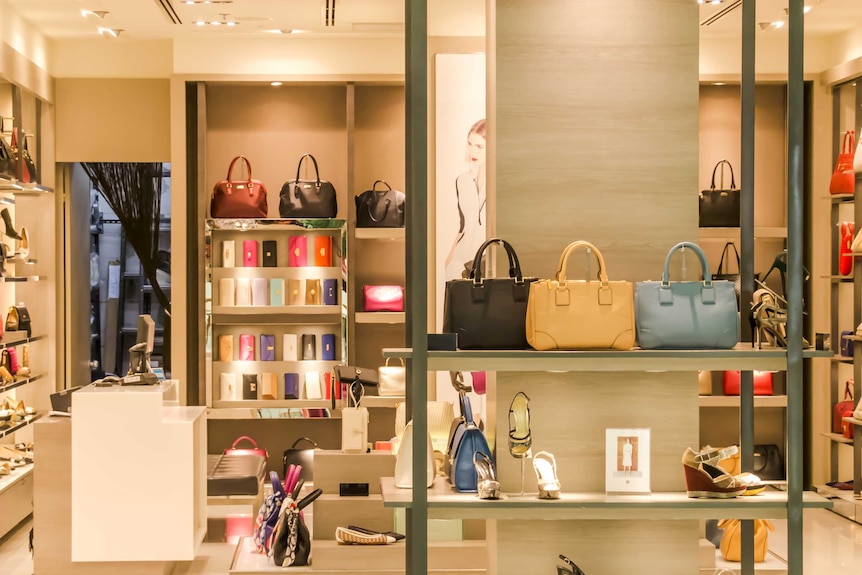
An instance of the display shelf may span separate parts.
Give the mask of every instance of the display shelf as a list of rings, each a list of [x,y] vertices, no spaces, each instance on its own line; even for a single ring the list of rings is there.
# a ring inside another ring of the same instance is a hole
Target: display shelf
[[[33,473],[34,464],[31,463],[11,470],[11,474],[6,476],[0,476],[0,496],[6,491],[10,489],[25,478]]]
[[[10,276],[0,277],[0,282],[11,283],[18,283],[32,281],[43,281],[47,279],[47,276],[35,275],[30,276]]]
[[[301,417],[262,417],[259,410],[270,408],[271,406],[260,408],[252,408],[236,407],[232,408],[212,407],[207,408],[207,420],[214,420],[289,420],[293,419],[305,422],[318,421],[341,420],[340,410],[333,410],[327,401],[327,405],[322,408],[330,411],[325,417],[309,417],[305,416]],[[289,401],[320,401],[318,400],[286,400]],[[291,409],[289,408],[283,408],[273,407],[276,409]]]
[[[46,338],[47,336],[43,334],[26,338],[20,338],[5,342],[0,342],[0,349],[26,344],[32,342],[38,341]]]
[[[787,517],[787,492],[766,492],[757,496],[726,499],[691,499],[683,492],[668,492],[639,495],[614,495],[603,493],[562,493],[559,500],[539,500],[535,494],[526,495],[504,494],[502,499],[494,501],[478,499],[475,493],[456,493],[444,479],[437,478],[428,493],[428,516],[435,519],[550,520],[617,519],[645,520],[674,519],[703,519],[731,517],[742,519],[770,518],[777,519]],[[412,503],[412,490],[395,488],[394,478],[386,477],[380,479],[385,507],[410,507]],[[803,494],[803,506],[807,508],[831,508],[830,500],[806,490]]]
[[[7,193],[12,193],[18,195],[40,195],[54,192],[54,189],[37,183],[26,183],[12,179],[0,178],[0,192]]]
[[[834,442],[846,444],[852,444],[853,440],[845,437],[841,434],[829,432],[821,432],[821,435],[828,438]]]
[[[699,237],[702,239],[726,239],[740,236],[740,228],[714,227],[708,228],[699,228]],[[787,227],[754,227],[754,239],[765,239],[769,238],[778,239],[787,239]]]
[[[758,574],[761,573],[772,575],[786,575],[787,571],[787,562],[771,552],[768,552],[765,561],[754,564],[754,573]],[[740,562],[734,562],[725,560],[721,555],[720,551],[716,548],[716,555],[715,566],[708,569],[701,569],[700,572],[712,575],[721,569],[727,569],[738,575],[742,574],[742,567]]]
[[[213,361],[213,368],[226,372],[241,372],[241,370],[246,370],[259,369],[263,372],[268,371],[278,371],[283,369],[300,367],[311,368],[329,368],[335,365],[342,363],[340,360],[319,360],[274,361],[248,360],[222,361]],[[234,366],[238,370],[233,370]]]
[[[485,350],[428,351],[428,371],[647,371],[746,370],[781,371],[786,369],[787,351],[783,348],[753,349],[749,343],[742,343],[730,350],[646,350],[636,349],[625,351],[606,350],[588,351]],[[388,358],[410,358],[413,354],[411,348],[384,348],[383,355]],[[803,352],[804,358],[827,358],[833,356],[833,352],[810,349]]]
[[[355,230],[355,239],[393,240],[405,239],[405,228],[357,228]]]
[[[7,384],[0,384],[0,394],[7,392],[15,388],[20,387],[29,383],[40,379],[46,376],[46,373],[37,373],[28,378],[17,380]]]
[[[39,419],[42,415],[41,413],[37,413],[30,416],[26,416],[23,420],[14,423],[4,422],[0,425],[0,438],[7,436],[29,425]]]
[[[740,403],[740,396],[735,396],[714,395],[712,396],[699,396],[699,403],[700,407],[739,407]],[[754,396],[754,408],[761,408],[772,407],[781,408],[787,406],[787,395],[775,395],[773,396]]]
[[[851,423],[855,425],[862,425],[862,420],[859,419],[851,416],[852,417],[842,417],[842,420]]]
[[[840,194],[836,195],[832,195],[824,197],[830,199],[833,204],[846,203],[850,203],[854,202],[855,198],[854,194]]]
[[[355,321],[359,324],[405,324],[405,312],[355,312]]]
[[[823,276],[820,276],[824,279],[829,279],[833,283],[852,283],[854,279],[853,275],[848,276],[842,275],[827,275]]]
[[[213,400],[213,409],[231,409],[235,408],[244,409],[281,408],[287,409],[290,408],[317,408],[326,409],[331,408],[332,402],[327,399],[314,400],[306,399],[297,399],[293,400],[285,399],[277,400],[245,400],[227,401]]]
[[[333,218],[316,218],[298,219],[276,218],[210,218],[205,221],[207,227],[213,231],[221,231],[244,232],[258,230],[270,230],[274,229],[290,231],[307,232],[333,230],[338,230],[346,225],[346,220]]]
[[[361,406],[372,408],[396,408],[398,403],[402,403],[406,401],[405,396],[371,396],[365,395],[361,401]]]
[[[840,363],[851,364],[853,363],[853,359],[851,358],[840,356],[835,356],[831,358],[831,362]]]
[[[214,316],[243,316],[253,318],[259,318],[274,315],[294,315],[298,316],[315,315],[327,315],[340,316],[340,306],[336,305],[295,305],[293,306],[213,306],[212,312]]]
[[[862,499],[855,497],[853,490],[842,490],[825,485],[815,485],[814,487],[819,495],[830,500],[833,504],[831,511],[854,522],[862,523]]]
[[[217,282],[223,278],[263,278],[270,279],[274,278],[295,279],[340,279],[342,275],[340,266],[311,266],[289,267],[266,267],[260,266],[254,267],[248,266],[225,267],[215,266],[213,270],[213,281]]]

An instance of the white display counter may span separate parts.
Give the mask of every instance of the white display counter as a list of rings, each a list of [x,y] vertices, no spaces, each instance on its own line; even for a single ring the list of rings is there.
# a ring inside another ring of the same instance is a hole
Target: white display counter
[[[173,383],[153,386],[88,387],[73,394],[72,441],[72,562],[130,561],[189,561],[194,559],[206,531],[206,420],[204,407],[181,407],[172,405]]]

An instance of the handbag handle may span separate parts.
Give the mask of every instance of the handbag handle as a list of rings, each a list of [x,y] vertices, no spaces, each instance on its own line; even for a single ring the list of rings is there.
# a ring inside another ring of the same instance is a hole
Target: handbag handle
[[[715,182],[715,178],[717,170],[721,167],[721,188],[724,188],[723,180],[724,168],[724,164],[729,168],[731,175],[731,190],[736,190],[735,177],[734,172],[732,166],[728,160],[722,158],[715,166],[712,175],[711,181],[710,190],[716,190]]]
[[[296,503],[296,509],[301,510],[308,505],[318,498],[323,492],[321,488],[317,488],[302,499]]]
[[[291,445],[291,449],[296,449],[297,445],[304,441],[309,443],[314,447],[312,448],[317,448],[318,444],[314,441],[311,439],[307,437],[301,437],[294,441],[295,442]]]
[[[365,392],[364,385],[357,380],[354,380],[348,388],[347,399],[347,408],[351,407],[351,398],[353,401],[353,407],[358,408],[360,407],[361,400],[363,399]],[[355,386],[359,385],[359,394],[357,398],[356,390]]]
[[[708,287],[712,287],[712,277],[706,255],[698,245],[691,242],[680,242],[672,248],[667,254],[662,275],[662,286],[669,286],[670,280],[669,267],[672,257],[676,251],[685,248],[689,248],[697,255],[700,262],[704,285]]]
[[[493,238],[484,242],[477,252],[468,278],[474,279],[474,285],[482,284],[481,263],[485,250],[491,245],[496,243],[501,245],[505,248],[509,262],[509,277],[515,279],[515,283],[522,284],[523,278],[518,258],[512,246],[505,240],[498,238]]]
[[[848,130],[843,133],[842,140],[842,154],[854,154],[855,133],[854,130]]]
[[[451,371],[450,374],[451,382],[454,389],[461,395],[467,392],[472,391],[472,388],[464,383],[463,376],[462,372],[458,371]],[[461,404],[461,412],[463,416],[463,404]]]
[[[270,471],[270,479],[274,493],[279,493],[282,495],[287,495],[280,481],[278,473],[275,471]]]
[[[475,426],[475,423],[473,419],[472,409],[469,397],[465,394],[461,394],[462,403],[461,401],[462,412],[465,422],[468,426]]]
[[[607,287],[608,283],[608,277],[606,273],[605,261],[601,253],[592,243],[585,241],[576,241],[569,244],[563,252],[560,258],[557,271],[555,277],[556,281],[561,285],[565,284],[567,280],[566,274],[567,260],[571,253],[577,249],[582,247],[591,249],[598,260],[599,265],[599,269],[597,273],[597,278],[601,283],[603,287]]]
[[[255,449],[259,448],[258,445],[255,440],[248,436],[241,436],[235,440],[231,447],[231,449],[236,449],[237,445],[243,440],[247,440],[252,444]]]
[[[297,183],[300,179],[300,175],[301,167],[303,162],[306,158],[310,158],[313,163],[315,171],[315,178],[316,184],[319,189],[320,185],[320,180],[318,166],[315,157],[308,153],[303,155],[299,161],[297,168],[296,178]]]
[[[732,251],[735,253],[737,265],[737,269],[740,270],[740,256],[738,250],[733,242],[727,242],[724,247],[719,264],[717,269],[717,273],[720,274],[726,273],[724,268],[725,264],[725,257],[732,247]]]
[[[404,358],[399,358],[401,363],[402,368],[403,367],[406,367],[405,363]],[[384,365],[386,367],[390,366],[389,365],[389,360],[392,358],[387,357]]]
[[[845,400],[853,400],[853,392],[851,387],[852,379],[848,379],[845,383],[844,401]]]
[[[248,183],[249,194],[251,194],[252,172],[252,168],[250,163],[248,159],[244,156],[235,156],[229,165],[227,176],[228,186],[230,187],[234,181],[232,178],[232,172],[237,161],[242,160],[247,168],[248,174],[248,179],[246,180]],[[236,180],[239,181],[244,181],[242,180]]]
[[[374,183],[372,187],[372,191],[374,192],[378,191],[376,189],[377,184],[380,183],[384,184],[387,188],[388,191],[392,191],[392,189],[390,185],[385,180],[379,179],[374,182]]]

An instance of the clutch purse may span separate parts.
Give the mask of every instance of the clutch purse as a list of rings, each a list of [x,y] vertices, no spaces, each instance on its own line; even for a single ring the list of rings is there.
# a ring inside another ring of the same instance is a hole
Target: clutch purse
[[[259,278],[251,278],[251,298],[253,306],[267,306],[267,282],[266,278]]]
[[[305,305],[322,305],[321,288],[321,283],[319,279],[307,279],[305,289]]]
[[[243,400],[257,400],[258,385],[257,374],[242,374],[242,380],[243,388],[242,392],[243,396]]]
[[[237,400],[236,375],[233,373],[222,373],[220,376],[220,399],[223,401],[233,401]]]
[[[305,399],[322,399],[319,373],[315,371],[305,372]]]
[[[295,334],[283,334],[283,361],[298,361],[297,335]]]
[[[278,387],[275,373],[263,373],[261,376],[261,398],[265,400],[274,400],[278,398]]]
[[[698,245],[688,242],[681,242],[669,250],[666,258],[661,282],[637,282],[635,292],[635,303],[637,323],[637,334],[640,347],[644,349],[730,349],[738,342],[739,323],[733,283],[728,281],[713,281],[706,256]],[[671,282],[669,278],[669,265],[674,252],[686,247],[694,252],[700,262],[704,280]]]
[[[753,374],[754,379],[753,384],[753,395],[760,396],[773,396],[773,376],[772,372],[766,371],[754,371]],[[740,396],[740,382],[741,376],[740,371],[736,370],[723,371],[723,393],[727,396]]]
[[[277,267],[277,242],[274,240],[264,240],[262,243],[263,253],[263,257],[262,261],[263,267]]]
[[[316,360],[316,336],[313,334],[303,334],[301,342],[302,344],[302,360]]]
[[[218,301],[220,306],[235,306],[236,282],[234,278],[221,278],[219,281],[219,297]]]
[[[258,245],[256,240],[243,240],[243,267],[258,267]]]
[[[255,361],[255,336],[247,334],[243,334],[239,336],[240,349],[239,352],[239,357],[240,361]]]
[[[631,281],[609,281],[604,259],[600,251],[589,242],[576,241],[566,247],[560,258],[555,280],[542,279],[530,284],[526,321],[526,333],[529,344],[537,350],[576,350],[605,349],[628,350],[634,345],[635,323]],[[597,280],[568,280],[566,274],[567,259],[577,248],[590,248],[598,261]]]
[[[323,297],[323,305],[337,305],[338,301],[337,290],[338,284],[338,280],[334,279],[324,279],[322,287]]]
[[[335,334],[323,334],[321,339],[322,359],[328,361],[332,361],[336,360],[335,341]]]
[[[305,304],[305,284],[304,280],[298,279],[288,279],[288,305],[292,306],[303,305]]]
[[[307,236],[303,235],[295,235],[289,237],[289,267],[302,267],[307,265]]]
[[[219,361],[225,362],[229,361],[233,361],[233,335],[220,335],[218,340],[219,342]]]
[[[332,254],[332,236],[324,235],[326,236],[316,236],[313,238],[314,254],[314,266],[319,267],[330,267],[333,265]]]
[[[227,268],[231,268],[235,267],[235,240],[226,240],[222,242],[222,267]]]
[[[284,280],[281,278],[274,278],[270,280],[270,306],[284,306]]]
[[[236,306],[251,306],[251,278],[236,278]]]
[[[299,399],[299,373],[284,373],[284,399]]]
[[[268,334],[261,334],[260,339],[260,361],[275,361],[275,345],[274,347],[275,336]]]
[[[364,311],[369,312],[379,312],[383,311],[394,312],[399,312],[404,311],[404,291],[403,287],[394,285],[367,285],[363,287],[364,303]]]

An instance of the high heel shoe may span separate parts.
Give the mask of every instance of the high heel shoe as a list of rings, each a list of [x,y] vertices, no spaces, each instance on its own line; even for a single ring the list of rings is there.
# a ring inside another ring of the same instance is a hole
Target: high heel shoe
[[[583,571],[571,560],[560,553],[559,558],[567,564],[564,566],[557,566],[557,575],[585,575]]]
[[[701,464],[706,464],[726,471],[732,473],[726,466],[721,466],[720,462],[739,453],[738,446],[733,445],[723,448],[715,448],[708,445],[695,455],[695,462]],[[760,494],[765,490],[766,486],[759,477],[752,473],[748,472],[733,474],[733,477],[737,484],[745,487],[745,491],[739,495],[743,496],[750,496]]]
[[[556,462],[554,456],[548,452],[542,451],[535,454],[533,461],[533,466],[536,474],[538,487],[538,497],[541,499],[560,499],[561,486],[556,473]]]
[[[499,499],[501,494],[500,484],[496,477],[494,466],[493,462],[488,455],[480,451],[475,451],[473,458],[474,465],[477,475],[477,490],[479,499],[494,500]]]
[[[11,216],[8,210],[8,208],[4,208],[0,213],[0,218],[1,216],[5,225],[5,234],[8,236],[17,240],[21,240],[21,237],[15,230],[11,220]]]
[[[530,398],[523,392],[518,392],[513,399],[510,405],[509,412],[509,424],[508,445],[511,456],[519,459],[529,457],[531,450],[531,441],[530,418],[529,404]]]
[[[7,261],[15,263],[26,263],[28,260],[30,251],[29,242],[29,233],[26,227],[22,227],[20,232],[21,238],[20,240],[16,240],[15,249],[15,253],[12,255],[7,257]]]
[[[26,344],[21,347],[22,354],[21,363],[16,374],[22,377],[28,377],[31,373],[29,364],[30,360],[29,349],[29,345]]]
[[[697,462],[698,454],[688,447],[682,459],[684,468],[686,488],[689,498],[732,498],[742,494],[746,490],[745,486],[738,483],[733,476],[721,469],[707,463],[701,463]]]

